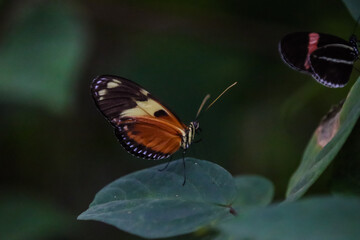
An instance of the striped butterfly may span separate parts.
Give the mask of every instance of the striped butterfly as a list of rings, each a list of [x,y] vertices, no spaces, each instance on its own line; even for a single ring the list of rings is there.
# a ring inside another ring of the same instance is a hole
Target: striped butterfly
[[[198,117],[205,103],[210,96],[206,96],[201,104],[196,116],[196,120],[191,122],[187,127],[174,113],[162,104],[150,93],[141,86],[130,80],[121,77],[109,75],[103,75],[95,78],[91,85],[91,92],[96,105],[100,111],[115,129],[115,134],[123,147],[131,154],[137,157],[154,160],[167,158],[182,148],[184,153],[194,140],[195,135],[200,130],[199,126]],[[237,83],[235,82],[221,93],[212,103],[208,105],[207,109],[229,89]],[[183,162],[185,167],[185,162],[183,157]]]
[[[349,41],[343,39],[332,35],[322,33],[310,32],[295,32],[287,35],[279,42],[279,52],[284,62],[294,69],[301,72],[309,74],[318,82],[328,87],[335,88],[343,87],[346,85],[350,78],[354,62],[358,59],[359,55],[356,36],[352,35]]]

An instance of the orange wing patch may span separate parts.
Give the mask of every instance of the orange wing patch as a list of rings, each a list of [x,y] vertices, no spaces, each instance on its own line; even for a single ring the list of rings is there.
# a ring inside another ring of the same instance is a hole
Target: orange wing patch
[[[146,117],[138,117],[134,119],[122,121],[116,131],[117,138],[122,139],[121,143],[126,150],[136,156],[148,159],[161,159],[166,158],[173,154],[180,148],[183,134],[184,134],[183,130],[176,127],[166,122],[156,118]]]

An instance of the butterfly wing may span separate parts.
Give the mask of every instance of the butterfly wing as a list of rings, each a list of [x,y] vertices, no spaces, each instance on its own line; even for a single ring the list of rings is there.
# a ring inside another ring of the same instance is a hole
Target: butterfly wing
[[[328,87],[336,88],[345,86],[349,80],[355,60],[357,59],[357,54],[354,49],[348,44],[329,44],[317,49],[311,54],[310,59],[311,67],[313,72],[312,76],[320,83]]]
[[[310,55],[319,48],[331,44],[347,44],[349,43],[345,40],[336,36],[331,35],[322,33],[310,32],[295,32],[287,35],[280,41],[279,46],[279,51],[282,58],[285,63],[295,70],[305,73],[312,74],[312,69],[310,65]]]
[[[309,71],[305,69],[304,65],[308,50],[309,36],[309,32],[298,32],[292,33],[287,35],[283,37],[279,44],[279,49],[280,55],[285,63],[292,68],[297,71],[308,73]]]
[[[181,145],[182,137],[185,133],[186,126],[180,121],[178,117],[156,99],[147,91],[137,84],[127,79],[115,76],[107,75],[103,75],[94,79],[91,88],[93,98],[98,108],[109,122],[114,126],[116,135],[122,145],[127,151],[136,156],[147,159],[160,159],[168,157],[179,149]]]

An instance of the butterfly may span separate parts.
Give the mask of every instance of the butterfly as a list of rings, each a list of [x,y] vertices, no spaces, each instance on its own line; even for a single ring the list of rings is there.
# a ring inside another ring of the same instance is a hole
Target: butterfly
[[[314,32],[295,32],[287,35],[279,42],[279,52],[284,62],[297,71],[309,74],[318,82],[327,87],[334,88],[344,87],[348,83],[352,70],[354,62],[359,58],[356,35],[351,35],[349,42],[339,37],[327,34]]]
[[[181,148],[185,152],[194,141],[195,135],[199,132],[200,128],[198,120],[199,113],[210,96],[206,95],[197,113],[195,121],[191,121],[189,125],[185,125],[170,109],[166,107],[150,93],[138,84],[125,78],[111,75],[103,75],[95,78],[91,85],[92,96],[97,107],[100,111],[115,129],[115,134],[123,147],[131,154],[140,158],[157,160],[158,159],[164,159],[169,157]],[[207,109],[230,88],[236,84],[230,86],[209,105]]]

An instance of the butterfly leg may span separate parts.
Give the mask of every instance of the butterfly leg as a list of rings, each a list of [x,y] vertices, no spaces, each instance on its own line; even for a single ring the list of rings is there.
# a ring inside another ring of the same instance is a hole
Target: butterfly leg
[[[184,172],[183,170],[184,176],[184,180],[182,185],[184,186],[186,182],[186,172],[185,157],[185,151],[183,151],[183,166]]]
[[[157,170],[161,172],[167,169],[169,165],[172,160],[172,155],[169,160],[165,166],[164,168],[159,169]]]

